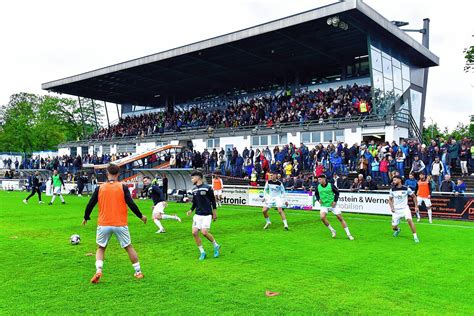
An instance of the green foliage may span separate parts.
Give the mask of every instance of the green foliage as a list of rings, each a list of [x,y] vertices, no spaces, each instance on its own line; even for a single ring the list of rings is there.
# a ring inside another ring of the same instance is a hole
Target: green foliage
[[[45,150],[56,149],[58,144],[67,141],[77,140],[82,137],[84,132],[87,135],[95,131],[96,127],[95,122],[94,110],[93,106],[96,106],[96,113],[99,127],[102,122],[102,107],[98,104],[93,104],[92,101],[83,102],[84,130],[82,124],[81,109],[77,101],[66,98],[61,98],[47,95],[43,96],[25,93],[20,93],[11,96],[10,102],[6,105],[1,107],[0,112],[0,151],[20,151],[25,153],[29,153],[36,150]]]
[[[465,137],[470,137],[474,136],[474,127],[472,123],[469,126],[459,122],[455,129],[451,131],[446,127],[442,131],[439,127],[437,123],[434,123],[427,126],[424,126],[422,139],[424,144],[429,144],[432,139],[437,138],[442,138],[446,140],[450,138],[453,138],[459,141],[460,140]]]
[[[467,72],[471,70],[474,64],[474,46],[470,46],[470,47],[465,49],[464,52],[464,57],[466,61],[466,63],[464,67],[464,70]]]
[[[416,226],[421,242],[415,245],[408,224],[402,223],[400,237],[393,238],[389,216],[343,214],[356,240],[349,241],[336,218],[330,214],[328,219],[339,234],[331,239],[330,231],[320,222],[318,212],[287,210],[290,231],[284,231],[277,211],[269,211],[273,224],[267,232],[262,229],[265,222],[259,208],[231,205],[219,208],[218,220],[212,224],[212,232],[222,247],[222,256],[217,259],[212,258],[212,245],[203,237],[203,245],[210,257],[202,262],[197,261],[199,253],[191,234],[192,219],[184,215],[190,204],[169,203],[168,214],[177,213],[184,222],[162,221],[167,230],[167,234],[155,234],[156,228],[151,218],[145,226],[130,211],[129,224],[131,236],[145,277],[141,280],[134,279],[132,267],[125,252],[112,236],[105,256],[103,277],[98,285],[88,283],[95,271],[95,244],[97,209],[91,214],[92,220],[85,226],[80,226],[87,199],[65,195],[66,206],[56,200],[54,206],[38,205],[36,195],[25,206],[21,201],[27,193],[0,191],[0,247],[5,255],[2,259],[0,307],[2,315],[67,315],[158,314],[175,315],[184,314],[207,315],[410,315],[471,315],[474,308],[472,297],[472,266],[474,237],[474,222],[435,219],[432,225],[424,218]],[[137,205],[150,216],[152,202],[138,200]],[[81,236],[81,244],[74,246],[69,245],[69,237],[76,232]],[[280,292],[279,297],[265,297],[265,290]],[[43,197],[46,204],[51,197]]]

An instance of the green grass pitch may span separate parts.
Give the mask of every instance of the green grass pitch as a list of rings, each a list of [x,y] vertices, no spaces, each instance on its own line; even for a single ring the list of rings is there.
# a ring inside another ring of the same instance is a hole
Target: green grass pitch
[[[263,230],[264,220],[259,208],[226,205],[218,210],[218,220],[212,224],[212,232],[222,247],[222,256],[217,259],[212,258],[212,246],[206,239],[204,246],[210,256],[203,262],[198,261],[199,252],[191,235],[191,219],[184,216],[191,204],[169,204],[167,214],[177,213],[184,222],[163,221],[167,234],[155,235],[156,227],[151,220],[145,226],[130,211],[129,224],[133,243],[137,251],[145,278],[141,280],[133,279],[133,270],[126,254],[112,237],[104,262],[104,276],[98,285],[88,283],[95,271],[95,257],[85,255],[96,251],[95,236],[97,209],[92,213],[92,219],[85,228],[80,226],[88,198],[65,196],[67,204],[62,206],[57,199],[54,206],[48,206],[49,197],[44,197],[46,204],[38,205],[36,196],[26,206],[22,203],[25,193],[1,191],[0,196],[0,221],[1,277],[0,314],[123,314],[127,313],[150,314],[312,314],[445,314],[474,315],[473,287],[474,237],[474,223],[436,219],[430,226],[425,219],[417,225],[420,244],[414,244],[408,225],[403,222],[400,237],[393,238],[388,216],[344,214],[355,240],[350,242],[334,216],[329,214],[329,219],[339,234],[334,240],[320,221],[318,212],[287,210],[290,231],[284,231],[277,211],[271,211],[272,227],[267,231]],[[142,211],[151,219],[151,201],[136,201]],[[69,236],[78,233],[83,241],[77,246],[70,245]],[[265,290],[280,292],[278,297],[265,297]]]

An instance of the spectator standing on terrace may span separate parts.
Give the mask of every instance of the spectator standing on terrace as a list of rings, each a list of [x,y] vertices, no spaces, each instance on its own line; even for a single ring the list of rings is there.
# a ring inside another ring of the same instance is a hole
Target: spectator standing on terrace
[[[462,176],[467,176],[468,174],[468,163],[470,156],[469,158],[470,153],[468,149],[467,149],[465,145],[462,145],[461,148],[460,155],[459,153],[460,164],[461,168]]]
[[[359,173],[365,176],[367,175],[367,171],[369,162],[365,157],[366,156],[361,156],[361,158],[359,160],[358,165]]]
[[[454,138],[453,138],[448,146],[448,156],[449,160],[448,162],[451,168],[455,168],[457,163],[457,160],[459,156],[459,146]]]
[[[409,187],[413,192],[416,192],[417,190],[417,181],[414,173],[410,173],[409,176],[409,178],[405,180],[405,186]]]
[[[389,162],[385,156],[381,161],[379,167],[380,172],[383,186],[388,186],[389,182],[389,178],[388,174],[389,170]]]
[[[444,168],[443,164],[438,156],[436,156],[435,159],[432,164],[431,169],[431,174],[433,177],[433,179],[436,183],[438,187],[441,184],[442,180],[442,176],[444,172]]]
[[[423,173],[425,169],[425,165],[423,161],[421,160],[420,160],[418,155],[415,155],[411,170],[409,172],[414,174],[416,179],[418,179],[421,172],[422,173]]]

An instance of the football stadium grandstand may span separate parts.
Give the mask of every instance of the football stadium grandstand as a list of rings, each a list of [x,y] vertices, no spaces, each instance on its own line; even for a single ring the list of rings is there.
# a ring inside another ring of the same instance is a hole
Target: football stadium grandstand
[[[131,180],[146,171],[154,177],[156,169],[166,170],[198,168],[205,170],[209,182],[213,174],[222,175],[225,185],[262,185],[270,172],[280,174],[287,189],[309,189],[314,183],[314,176],[324,173],[332,180],[342,182],[342,189],[363,190],[387,189],[391,179],[397,172],[408,179],[417,155],[423,163],[423,173],[434,176],[435,190],[440,191],[445,174],[455,178],[467,175],[469,171],[461,170],[462,160],[472,169],[471,140],[466,138],[460,142],[439,138],[428,144],[421,144],[421,131],[425,109],[428,69],[439,64],[439,58],[428,49],[428,32],[424,33],[422,45],[415,41],[402,30],[361,1],[343,1],[337,3],[199,42],[66,78],[44,83],[41,87],[47,91],[77,96],[79,104],[86,99],[103,102],[106,112],[107,126],[80,140],[61,144],[56,157],[32,157],[19,162],[15,169],[24,169],[24,176],[34,169],[57,169],[73,181],[76,174],[81,170],[98,176],[99,181],[105,179],[104,171],[108,162],[115,162],[124,168],[121,180]],[[119,120],[110,121],[107,108],[115,106],[120,114]],[[431,172],[437,156],[442,165],[442,172]],[[474,182],[468,176],[465,180],[469,191],[474,187]],[[360,173],[364,177],[359,185],[353,183]],[[429,28],[429,20],[424,19],[425,30]]]

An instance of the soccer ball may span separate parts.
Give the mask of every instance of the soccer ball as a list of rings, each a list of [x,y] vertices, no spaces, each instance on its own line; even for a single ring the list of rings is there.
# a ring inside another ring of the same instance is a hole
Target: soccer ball
[[[70,241],[71,245],[76,245],[80,243],[80,236],[77,234],[75,234],[70,237]]]

